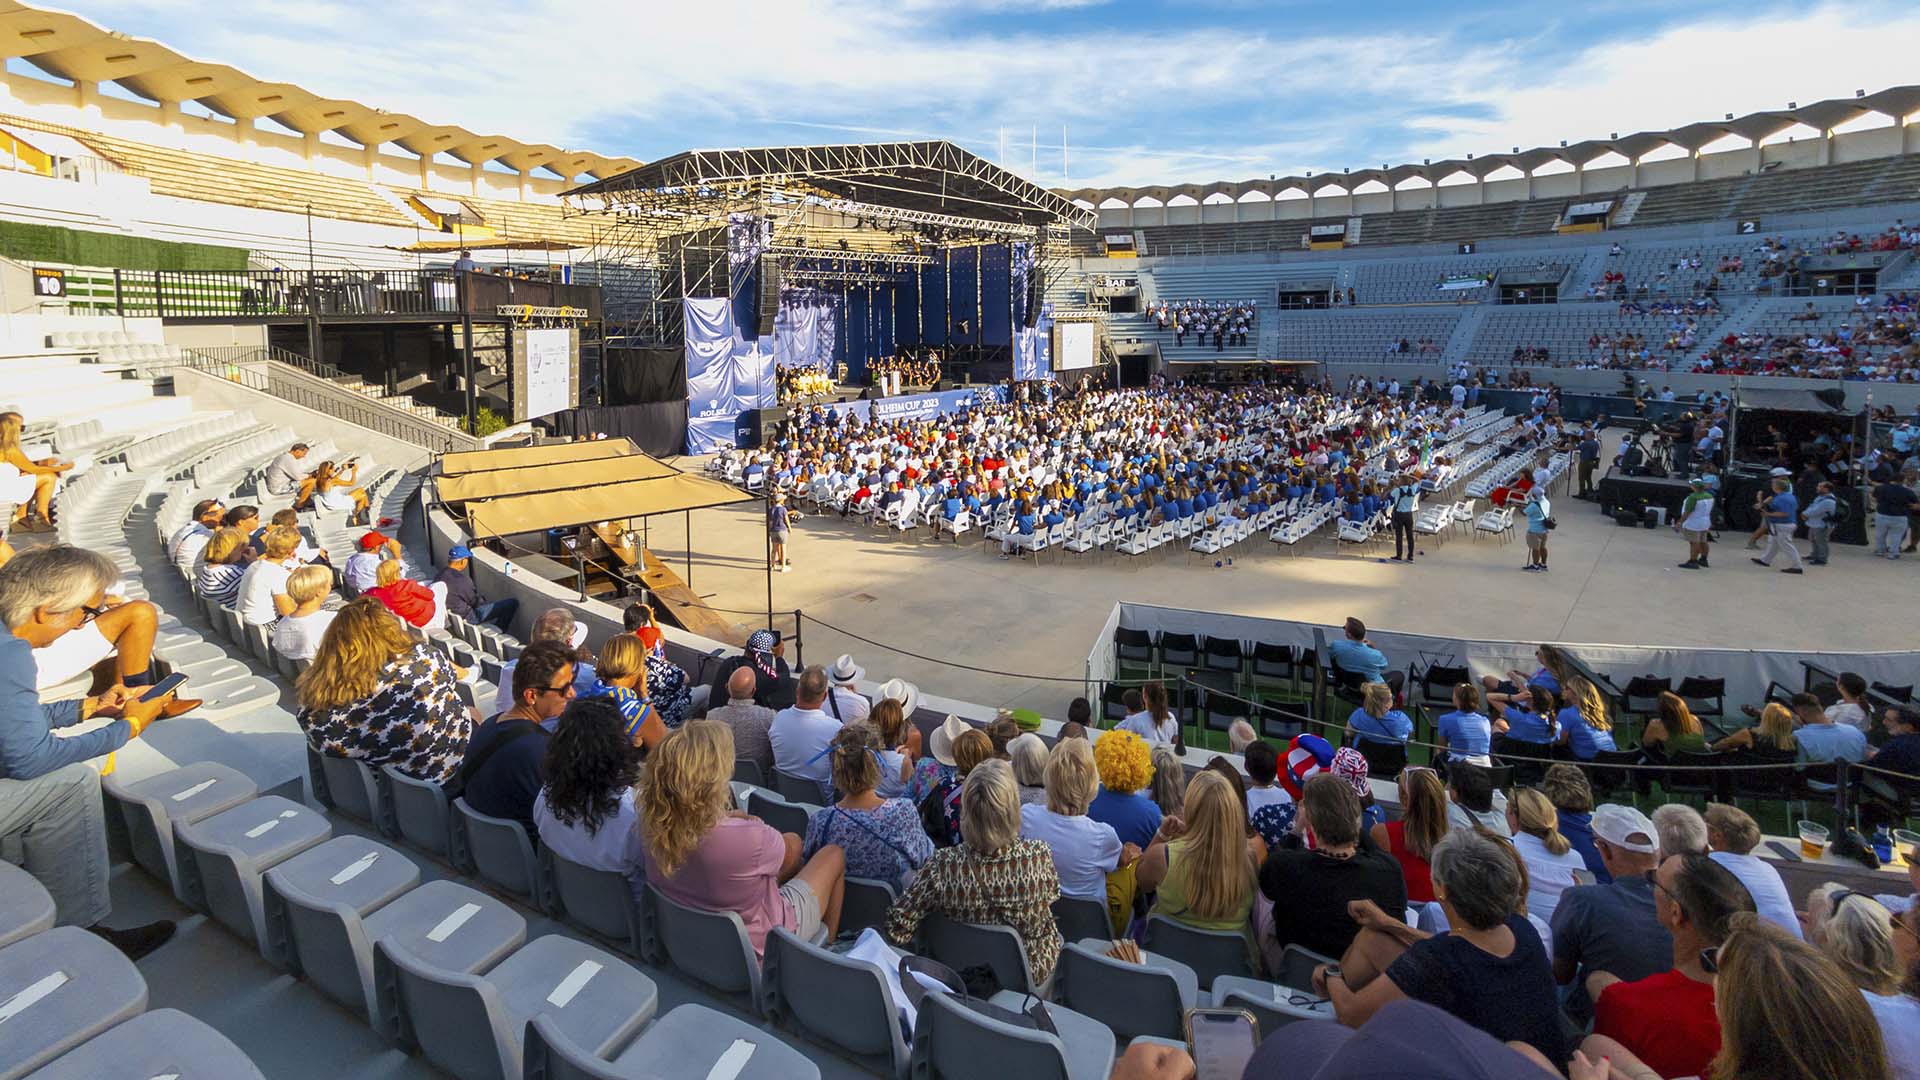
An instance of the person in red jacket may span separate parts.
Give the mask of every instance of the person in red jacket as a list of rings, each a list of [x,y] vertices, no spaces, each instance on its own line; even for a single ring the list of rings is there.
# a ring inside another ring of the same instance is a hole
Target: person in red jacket
[[[364,594],[375,598],[402,620],[416,627],[423,627],[434,618],[437,607],[436,598],[430,588],[418,582],[403,577],[399,560],[388,560],[381,563],[377,569],[376,586]]]

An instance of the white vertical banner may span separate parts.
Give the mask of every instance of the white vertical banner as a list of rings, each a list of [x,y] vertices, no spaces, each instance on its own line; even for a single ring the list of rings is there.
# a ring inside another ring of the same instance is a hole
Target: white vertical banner
[[[569,329],[530,329],[525,332],[526,373],[525,419],[545,416],[571,407],[573,403],[572,385],[571,336]]]

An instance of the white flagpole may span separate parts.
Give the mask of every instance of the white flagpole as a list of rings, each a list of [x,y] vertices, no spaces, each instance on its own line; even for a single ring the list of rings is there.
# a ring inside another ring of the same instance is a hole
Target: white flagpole
[[[1070,176],[1068,166],[1068,126],[1063,122],[1062,131],[1062,174],[1063,186],[1068,183]]]

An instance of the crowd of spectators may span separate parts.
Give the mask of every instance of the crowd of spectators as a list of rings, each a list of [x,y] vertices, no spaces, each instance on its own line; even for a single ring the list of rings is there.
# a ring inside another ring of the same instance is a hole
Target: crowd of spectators
[[[1445,343],[1424,336],[1412,342],[1403,337],[1388,343],[1385,350],[1387,355],[1435,355],[1444,351]]]
[[[937,350],[922,350],[919,355],[896,355],[871,359],[866,366],[870,384],[878,386],[883,377],[898,376],[903,387],[924,387],[933,385],[941,376],[941,360]]]
[[[830,395],[834,388],[834,382],[825,364],[776,367],[775,372],[777,399],[782,402],[790,402],[802,399]]]
[[[1201,344],[1211,343],[1217,352],[1228,346],[1248,345],[1249,333],[1256,325],[1257,307],[1255,301],[1177,300],[1159,302],[1149,307],[1147,314],[1161,331],[1173,330],[1176,346],[1184,346],[1187,335],[1194,335]]]

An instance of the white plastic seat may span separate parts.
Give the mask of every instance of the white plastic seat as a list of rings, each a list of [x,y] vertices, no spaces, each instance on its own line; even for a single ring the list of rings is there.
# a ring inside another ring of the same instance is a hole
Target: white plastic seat
[[[264,950],[263,876],[270,868],[330,838],[333,829],[324,815],[285,798],[269,794],[203,820],[176,825],[183,900]]]
[[[394,849],[357,835],[334,837],[266,871],[262,906],[266,928],[264,957],[274,965],[304,977],[342,1004],[371,1020],[372,949],[364,920],[415,887],[421,872],[411,860]]]
[[[98,1035],[32,1074],[27,1080],[101,1080],[105,1078],[152,1078],[173,1077],[183,1080],[265,1080],[251,1059],[221,1033],[191,1016],[174,1009],[166,1008],[145,1012]]]
[[[38,880],[26,871],[0,859],[0,948],[54,926],[57,912],[51,896]]]
[[[102,789],[117,809],[135,862],[150,874],[166,882],[177,897],[183,898],[175,854],[175,824],[195,822],[232,808],[255,797],[258,787],[242,773],[214,762],[198,762],[134,783],[121,783],[117,773],[102,777]]]
[[[12,1012],[0,1029],[0,1079],[13,1080],[49,1062],[77,1046],[144,1011],[148,1000],[147,983],[129,959],[106,940],[80,927],[66,926],[47,930],[0,949],[0,1003],[6,1003]]]

